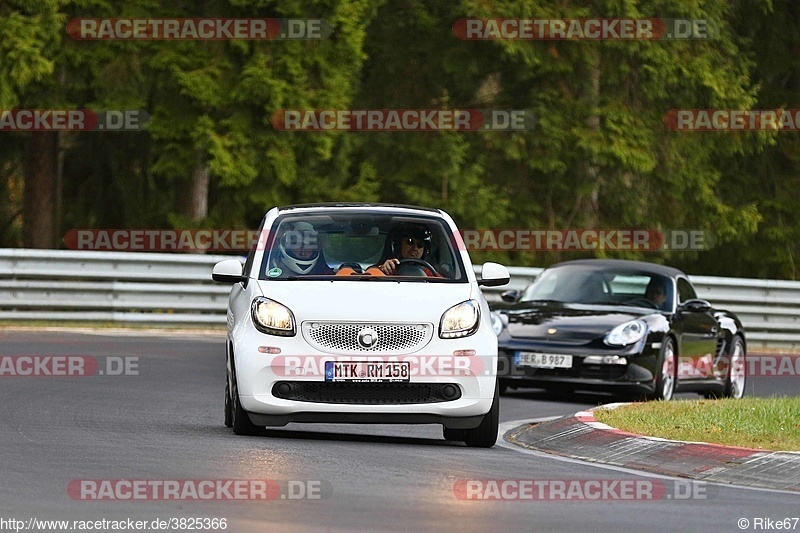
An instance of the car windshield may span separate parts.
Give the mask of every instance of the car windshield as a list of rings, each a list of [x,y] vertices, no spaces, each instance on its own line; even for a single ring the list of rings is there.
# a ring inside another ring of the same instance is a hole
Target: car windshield
[[[405,279],[415,281],[468,282],[460,255],[454,245],[457,241],[446,223],[438,217],[413,216],[352,210],[337,210],[329,213],[288,214],[277,218],[267,237],[260,240],[266,247],[259,278],[265,280],[322,279],[356,281],[366,280],[375,281]],[[378,268],[390,257],[402,260],[388,276]]]
[[[520,301],[542,301],[602,305],[624,305],[669,311],[673,309],[674,292],[671,278],[662,275],[626,269],[604,268],[600,269],[595,266],[572,265],[545,270],[534,283],[527,288],[521,296]]]

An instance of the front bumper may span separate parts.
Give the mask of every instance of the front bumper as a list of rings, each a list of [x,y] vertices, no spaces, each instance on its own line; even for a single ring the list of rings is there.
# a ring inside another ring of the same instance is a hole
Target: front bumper
[[[530,386],[582,388],[596,390],[643,392],[652,392],[654,388],[658,349],[646,344],[621,350],[597,349],[584,349],[573,346],[555,346],[546,343],[528,344],[519,343],[503,346],[499,349],[498,376],[505,383],[511,386]],[[572,355],[572,366],[568,368],[540,368],[516,365],[515,354],[519,351]],[[599,362],[610,355],[610,361],[624,360],[625,364]]]
[[[496,338],[491,331],[481,330],[465,339],[433,339],[422,349],[412,354],[387,356],[356,354],[347,355],[324,353],[307,344],[302,336],[280,338],[253,331],[245,332],[232,341],[234,368],[241,405],[256,425],[280,426],[290,422],[417,423],[437,423],[453,428],[476,428],[491,408],[497,379],[497,357]],[[330,360],[369,362],[392,361],[410,361],[411,374],[408,383],[337,384],[325,381],[325,362]],[[280,349],[279,356],[260,352],[258,348],[266,346]],[[474,350],[475,356],[454,356],[456,350]],[[289,388],[278,389],[283,384],[288,384]],[[384,394],[381,385],[386,385]]]

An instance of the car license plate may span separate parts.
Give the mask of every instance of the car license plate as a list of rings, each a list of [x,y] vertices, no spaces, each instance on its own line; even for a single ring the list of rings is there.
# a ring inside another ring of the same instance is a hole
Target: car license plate
[[[515,358],[517,366],[525,366],[541,368],[572,368],[572,355],[526,352],[517,352]]]
[[[325,380],[336,382],[408,382],[410,378],[410,365],[409,361],[401,362],[350,362],[328,361],[325,364]]]

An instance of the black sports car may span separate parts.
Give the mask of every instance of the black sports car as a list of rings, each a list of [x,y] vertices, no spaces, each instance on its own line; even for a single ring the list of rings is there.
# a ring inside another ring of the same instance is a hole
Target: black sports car
[[[641,394],[651,399],[671,399],[674,392],[695,391],[710,397],[722,396],[740,398],[744,395],[746,341],[741,321],[731,312],[713,309],[709,302],[698,298],[686,274],[674,268],[642,262],[615,260],[578,260],[560,263],[548,268],[524,291],[508,291],[502,294],[503,302],[491,304],[493,324],[499,340],[499,372],[501,389],[531,386],[549,389],[563,388]]]

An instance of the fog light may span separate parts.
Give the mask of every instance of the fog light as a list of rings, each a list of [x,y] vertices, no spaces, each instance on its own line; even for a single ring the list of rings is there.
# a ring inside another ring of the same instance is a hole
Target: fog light
[[[285,397],[290,395],[292,391],[292,387],[287,383],[281,383],[275,388],[277,395]]]
[[[445,385],[442,389],[442,395],[443,395],[445,399],[450,399],[455,397],[458,393],[458,389],[453,385]]]

